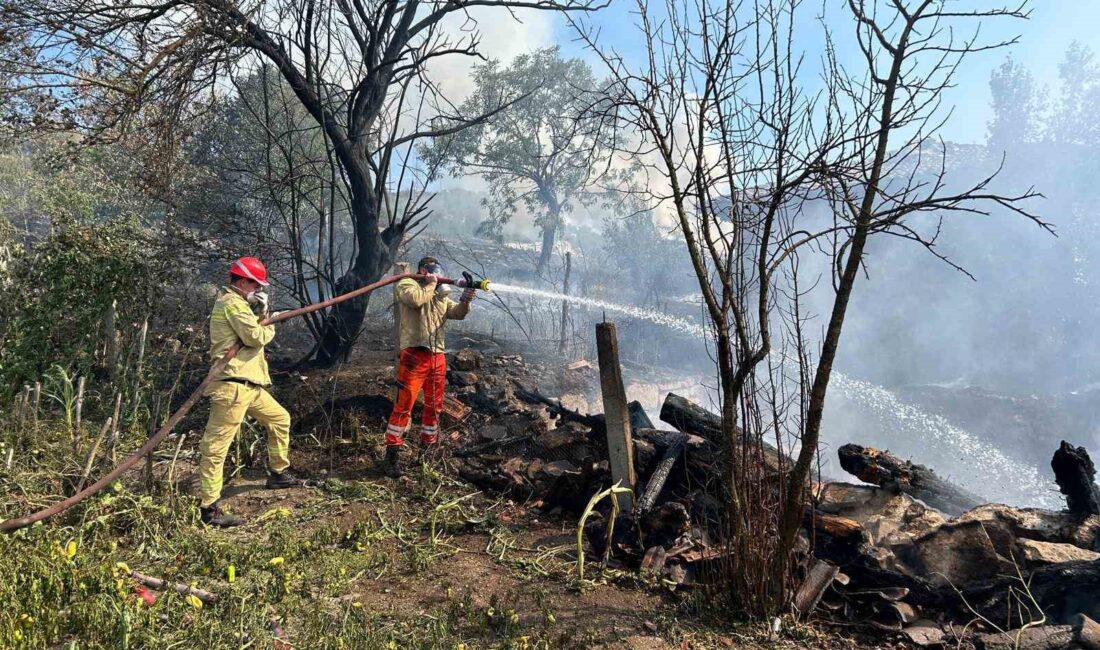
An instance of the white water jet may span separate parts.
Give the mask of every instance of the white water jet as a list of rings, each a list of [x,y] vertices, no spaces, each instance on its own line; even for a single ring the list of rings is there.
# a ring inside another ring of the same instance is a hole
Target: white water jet
[[[621,313],[634,318],[662,325],[683,333],[702,338],[706,333],[705,328],[678,317],[663,313],[646,310],[633,306],[619,304],[597,299],[569,295],[556,292],[513,285],[492,282],[489,289],[495,293],[513,293],[554,300],[565,300],[572,303],[613,312]]]
[[[905,403],[894,393],[882,387],[833,371],[829,388],[840,400],[831,401],[827,410],[822,434],[824,446],[854,442],[861,445],[887,448],[897,455],[930,467],[942,476],[981,496],[1020,506],[1059,508],[1059,501],[1048,481],[1036,467],[1010,458],[994,446],[953,425],[940,415],[927,413],[916,407]],[[568,295],[556,292],[493,282],[490,288],[494,292],[518,294],[553,300],[563,300],[666,326],[678,332],[700,338],[707,334],[706,328],[672,315],[596,299]],[[844,408],[857,410],[860,421],[850,433],[839,423],[847,419]],[[875,420],[877,427],[867,427],[867,419]],[[826,462],[832,466],[831,455]],[[852,440],[837,440],[850,436]]]

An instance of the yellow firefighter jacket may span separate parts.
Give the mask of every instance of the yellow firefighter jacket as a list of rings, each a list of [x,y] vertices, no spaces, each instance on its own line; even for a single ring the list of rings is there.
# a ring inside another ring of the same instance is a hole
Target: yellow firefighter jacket
[[[414,347],[425,347],[434,352],[445,352],[445,321],[449,319],[454,320],[463,320],[470,310],[469,303],[457,303],[448,297],[435,295],[437,285],[433,282],[422,287],[417,280],[406,278],[397,283],[396,290],[400,320],[399,349]]]
[[[223,287],[222,293],[216,299],[210,319],[211,360],[216,362],[239,340],[243,346],[217,379],[240,379],[263,386],[269,386],[271,381],[263,347],[273,339],[275,332],[274,325],[261,326],[247,301],[230,287]]]

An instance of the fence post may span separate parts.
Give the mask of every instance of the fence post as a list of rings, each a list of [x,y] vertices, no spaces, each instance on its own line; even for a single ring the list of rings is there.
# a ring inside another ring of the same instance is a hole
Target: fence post
[[[605,418],[607,444],[612,475],[612,480],[634,491],[636,478],[633,461],[633,448],[629,409],[619,359],[616,330],[614,323],[604,322],[596,325],[596,334],[598,359]],[[633,492],[623,495],[622,508],[627,511],[633,510]]]

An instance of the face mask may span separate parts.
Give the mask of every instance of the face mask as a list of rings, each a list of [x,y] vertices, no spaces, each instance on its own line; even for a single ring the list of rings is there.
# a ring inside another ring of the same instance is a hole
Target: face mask
[[[248,293],[244,296],[247,302],[251,305],[260,304],[258,303],[266,302],[267,294],[262,288]]]
[[[440,264],[436,263],[431,263],[425,267],[426,273],[433,274],[439,276],[444,275],[444,269]]]

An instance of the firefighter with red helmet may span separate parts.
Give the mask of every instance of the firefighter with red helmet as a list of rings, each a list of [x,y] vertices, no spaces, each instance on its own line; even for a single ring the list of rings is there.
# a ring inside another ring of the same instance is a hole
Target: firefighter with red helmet
[[[246,416],[251,416],[268,431],[267,439],[269,474],[266,485],[270,489],[293,487],[302,483],[289,473],[289,448],[290,414],[266,390],[272,384],[263,348],[273,339],[275,333],[273,325],[262,325],[261,321],[269,316],[268,297],[262,289],[268,285],[267,271],[261,261],[253,257],[242,257],[233,264],[229,272],[229,282],[216,299],[210,319],[211,359],[217,363],[234,344],[241,343],[239,352],[210,384],[205,393],[210,399],[210,414],[200,449],[199,484],[201,519],[209,525],[226,527],[241,524],[240,518],[223,511],[219,504],[223,483],[223,467],[228,452]]]

